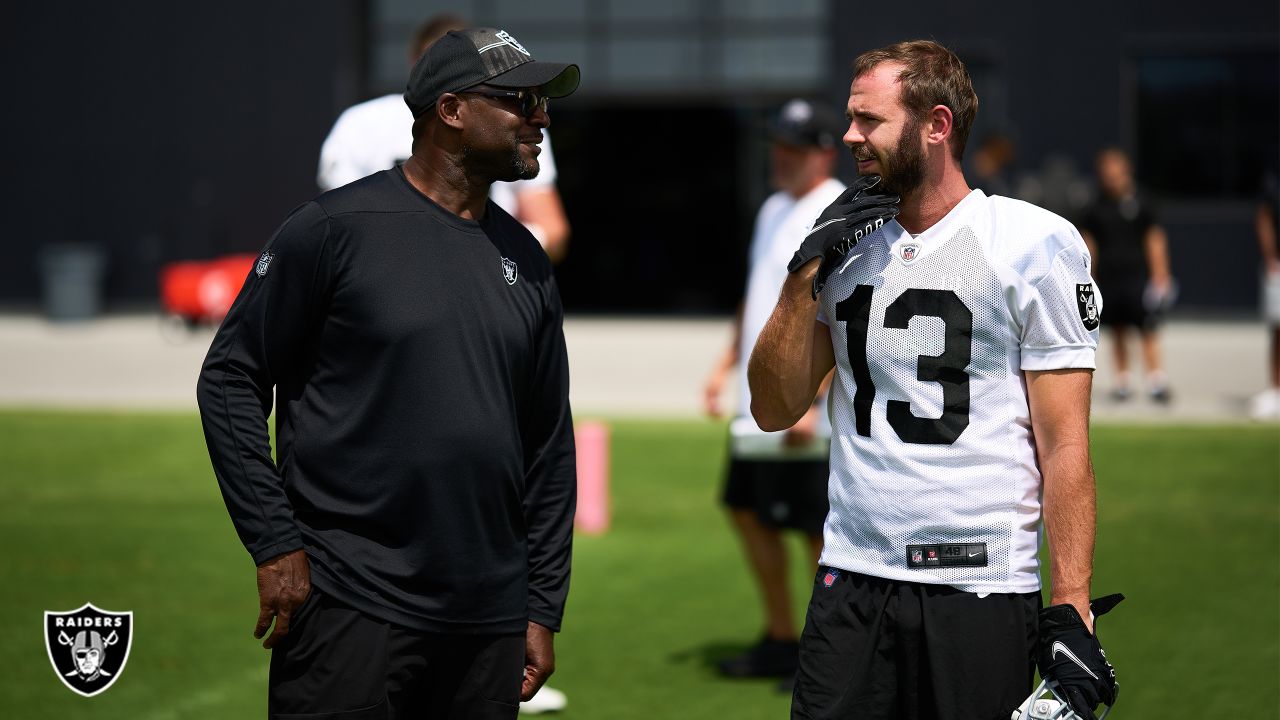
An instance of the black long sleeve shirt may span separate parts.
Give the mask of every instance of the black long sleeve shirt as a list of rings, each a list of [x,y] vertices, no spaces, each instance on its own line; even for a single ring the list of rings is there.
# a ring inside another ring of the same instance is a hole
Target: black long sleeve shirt
[[[576,477],[562,308],[549,261],[528,230],[491,202],[481,223],[461,219],[416,191],[397,167],[325,194],[295,210],[272,238],[215,337],[202,369],[197,391],[205,435],[217,479],[237,532],[256,563],[302,547],[310,559],[313,583],[323,592],[385,621],[429,632],[521,633],[528,619],[558,631],[568,588]],[[275,389],[278,461],[273,461],[267,429]]]

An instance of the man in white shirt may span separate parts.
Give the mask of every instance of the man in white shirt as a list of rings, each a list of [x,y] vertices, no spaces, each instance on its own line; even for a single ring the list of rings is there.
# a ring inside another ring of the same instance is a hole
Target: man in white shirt
[[[822,527],[827,511],[827,454],[830,432],[825,403],[817,399],[797,424],[781,433],[764,433],[749,415],[750,400],[745,363],[787,277],[786,263],[818,214],[846,188],[832,176],[838,139],[843,129],[835,110],[796,98],[785,104],[771,123],[770,180],[777,191],[765,200],[757,216],[750,249],[747,292],[735,317],[733,338],[708,379],[704,393],[705,410],[713,417],[721,416],[719,397],[727,379],[736,366],[739,406],[730,427],[730,459],[722,495],[758,586],[765,611],[765,628],[762,638],[744,653],[721,661],[720,672],[731,677],[791,677],[795,671],[799,647],[788,586],[787,555],[780,531],[790,528],[805,533],[815,567],[822,544]]]
[[[855,61],[845,138],[862,176],[819,220],[877,191],[902,198],[880,228],[856,239],[833,219],[822,220],[801,246],[770,320],[760,335],[749,365],[753,415],[765,431],[785,429],[806,413],[824,378],[833,367],[830,503],[820,567],[803,632],[792,718],[932,718],[958,720],[1008,718],[1030,690],[1036,663],[1080,717],[1092,719],[1095,706],[1114,701],[1114,675],[1093,633],[1093,619],[1118,602],[1118,595],[1089,603],[1095,524],[1095,496],[1088,437],[1089,401],[1101,299],[1090,278],[1088,251],[1072,224],[1035,206],[969,189],[959,164],[978,104],[967,72],[955,54],[933,41],[913,41],[866,52]],[[1038,550],[1042,522],[1048,533],[1052,584],[1051,607],[1041,610]],[[818,263],[810,237],[824,246]]]
[[[321,189],[327,191],[380,171],[402,164],[411,154],[413,117],[405,105],[402,91],[353,105],[340,115],[322,146],[317,181]],[[536,178],[511,182],[495,182],[491,189],[490,198],[529,229],[555,264],[566,254],[569,227],[556,186],[557,171],[549,137],[545,135],[539,160],[542,169]],[[448,32],[469,27],[462,18],[445,14],[435,16],[419,27],[410,46],[409,63],[410,68],[431,44]]]

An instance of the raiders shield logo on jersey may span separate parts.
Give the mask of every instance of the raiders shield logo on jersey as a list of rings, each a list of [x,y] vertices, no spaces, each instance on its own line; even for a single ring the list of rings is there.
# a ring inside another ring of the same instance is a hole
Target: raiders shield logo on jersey
[[[132,612],[114,612],[102,610],[87,603],[77,610],[62,612],[45,611],[44,633],[48,655],[55,672],[64,685],[78,694],[89,697],[102,693],[118,679],[126,664],[131,646],[132,624]]]
[[[517,266],[515,262],[507,258],[501,258],[503,273],[507,283],[510,285],[514,285],[517,279]]]
[[[1077,284],[1077,302],[1082,322],[1085,328],[1091,331],[1097,329],[1100,322],[1099,313],[1091,283],[1087,284]]]

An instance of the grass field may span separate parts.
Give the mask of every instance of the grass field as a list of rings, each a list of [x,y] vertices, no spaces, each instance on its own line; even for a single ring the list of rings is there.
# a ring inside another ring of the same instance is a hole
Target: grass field
[[[249,635],[257,612],[252,565],[236,538],[217,493],[195,415],[85,414],[8,411],[0,420],[0,718],[240,719],[264,716],[267,655]],[[1099,629],[1124,687],[1115,718],[1275,718],[1280,690],[1280,438],[1274,427],[1101,427],[1094,429],[1101,512],[1095,588],[1099,594],[1122,590],[1129,598]],[[759,609],[741,558],[716,505],[724,426],[697,422],[619,422],[612,424],[614,529],[602,537],[579,537],[565,631],[557,642],[559,668],[554,683],[571,697],[565,720],[649,718],[785,718],[789,701],[768,682],[726,682],[714,676],[713,661],[744,646],[759,633]],[[43,647],[42,612],[77,608],[87,600],[106,609],[135,611],[135,640],[127,667],[116,686],[92,700],[73,695],[54,676]],[[798,566],[793,574],[797,595],[806,600],[811,574]]]

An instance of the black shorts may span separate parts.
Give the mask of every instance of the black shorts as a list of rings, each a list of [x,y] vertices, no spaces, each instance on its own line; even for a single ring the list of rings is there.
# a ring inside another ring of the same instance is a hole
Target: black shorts
[[[773,527],[799,530],[812,535],[820,535],[829,509],[827,491],[829,471],[826,460],[781,460],[775,461],[747,460],[730,458],[722,500],[728,508],[753,510],[763,524]]]
[[[513,720],[517,717],[524,667],[525,635],[442,635],[409,630],[368,616],[314,589],[292,618],[290,631],[271,652],[268,709],[271,720],[299,720],[306,717],[333,720],[398,720],[402,718],[469,718]]]
[[[1140,277],[1119,279],[1109,278],[1104,281],[1100,280],[1099,285],[1103,294],[1103,304],[1101,318],[1102,325],[1113,327],[1131,327],[1146,331],[1156,330],[1163,319],[1160,313],[1149,310],[1144,303],[1144,292],[1148,279]]]
[[[799,665],[792,702],[792,720],[840,718],[878,719],[1007,720],[1032,691],[1035,668],[1034,654],[1041,597],[1039,593],[977,595],[946,586],[894,581],[837,570],[828,588],[829,568],[821,567],[818,572],[801,639]]]

